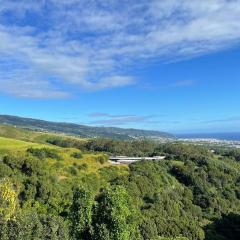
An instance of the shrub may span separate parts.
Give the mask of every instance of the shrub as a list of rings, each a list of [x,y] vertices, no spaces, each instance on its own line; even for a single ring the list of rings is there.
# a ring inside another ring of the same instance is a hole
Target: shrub
[[[108,160],[108,156],[105,154],[101,154],[103,155],[99,155],[94,158],[100,163],[103,164],[107,162]]]
[[[75,152],[71,154],[71,157],[78,159],[81,159],[83,156],[81,152]]]
[[[71,175],[76,176],[78,173],[78,171],[76,167],[72,166],[70,166],[68,170]]]
[[[78,167],[78,170],[87,170],[88,168],[88,166],[85,162],[84,164],[78,165],[77,169]]]
[[[50,158],[58,160],[62,160],[61,155],[60,157],[55,149],[45,148],[30,148],[26,150],[28,151],[27,152],[40,159]]]

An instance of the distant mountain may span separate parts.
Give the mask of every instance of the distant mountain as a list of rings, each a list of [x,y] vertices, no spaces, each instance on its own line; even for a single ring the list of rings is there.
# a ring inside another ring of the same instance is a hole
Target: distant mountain
[[[71,123],[59,122],[53,122],[35,119],[6,115],[0,115],[0,124],[4,124],[11,125],[19,127],[24,128],[41,131],[47,131],[79,136],[80,137],[92,138],[97,137],[101,137],[117,139],[138,139],[142,138],[161,139],[174,138],[174,135],[165,132],[145,130],[135,129],[128,129],[113,127],[95,127]]]

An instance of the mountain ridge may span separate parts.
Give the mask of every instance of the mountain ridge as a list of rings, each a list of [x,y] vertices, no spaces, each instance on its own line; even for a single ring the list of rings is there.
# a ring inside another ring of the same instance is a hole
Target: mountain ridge
[[[176,137],[172,134],[165,132],[153,130],[146,130],[130,128],[106,127],[100,127],[83,125],[74,123],[60,122],[56,122],[50,121],[31,118],[22,117],[10,115],[0,115],[0,124],[4,124],[9,125],[35,130],[47,131],[61,133],[83,137],[89,138],[98,137],[103,137],[117,139],[135,139],[142,138],[159,139],[163,139],[174,138]]]

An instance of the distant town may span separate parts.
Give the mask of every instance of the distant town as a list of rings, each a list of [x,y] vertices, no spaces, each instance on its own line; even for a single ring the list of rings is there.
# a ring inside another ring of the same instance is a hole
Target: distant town
[[[225,147],[240,148],[240,141],[226,140],[211,138],[179,138],[178,141],[186,142],[195,144],[200,145],[212,145],[214,146]]]

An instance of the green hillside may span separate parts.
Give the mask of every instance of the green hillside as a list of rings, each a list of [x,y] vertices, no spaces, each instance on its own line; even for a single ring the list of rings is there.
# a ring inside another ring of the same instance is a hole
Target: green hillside
[[[160,144],[146,140],[136,141],[123,141],[107,139],[81,139],[62,135],[36,132],[2,125],[0,133],[0,185],[0,239],[7,240],[29,240],[33,239],[68,240],[161,240],[231,240],[239,238],[240,191],[239,171],[240,167],[240,151],[228,149],[218,150],[215,155],[206,147],[199,147],[187,144],[175,143]],[[159,161],[143,161],[128,165],[111,165],[108,161],[108,154],[129,154],[141,156],[165,155],[167,159]]]
[[[8,138],[11,138],[26,141],[32,142],[36,142],[45,143],[46,139],[52,136],[59,136],[64,138],[68,137],[64,134],[60,134],[50,132],[46,132],[36,131],[30,129],[26,129],[14,126],[8,125],[1,125],[0,123],[0,136]],[[72,135],[71,138],[74,138]]]
[[[109,127],[93,127],[82,125],[70,123],[58,122],[53,122],[34,119],[5,115],[0,115],[0,124],[6,124],[19,127],[33,129],[33,130],[48,131],[68,134],[88,138],[97,137],[101,137],[119,139],[125,139],[148,138],[175,138],[172,134],[167,133],[158,131],[152,131],[136,129],[128,129]]]

